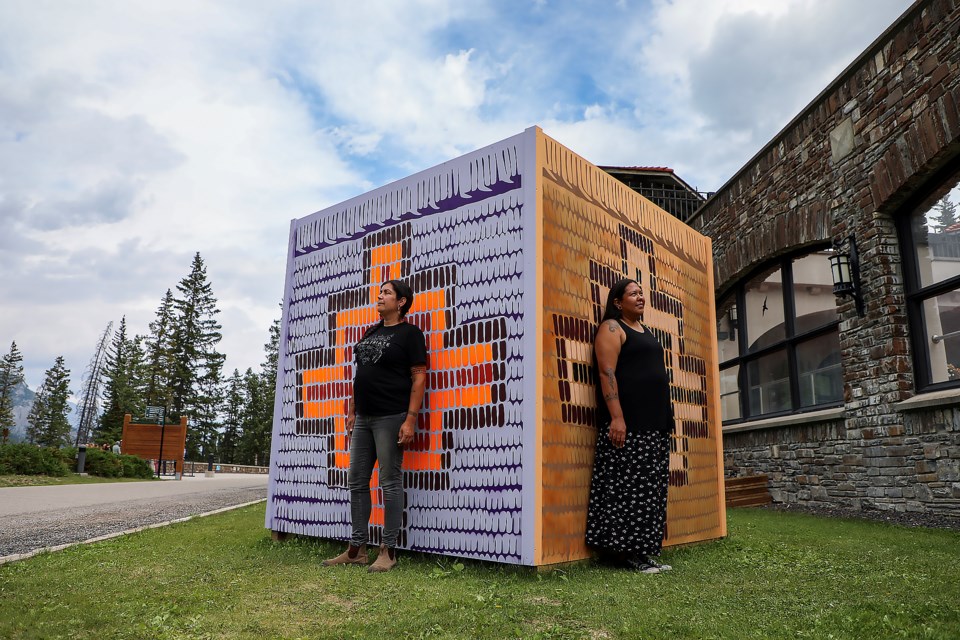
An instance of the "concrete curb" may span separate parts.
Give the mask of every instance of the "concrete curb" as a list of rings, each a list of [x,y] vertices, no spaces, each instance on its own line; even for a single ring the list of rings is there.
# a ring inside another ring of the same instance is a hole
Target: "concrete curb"
[[[214,510],[167,521],[151,524],[103,535],[85,540],[32,550],[28,552],[0,557],[0,566],[27,559],[42,553],[50,553],[76,546],[94,543],[155,528],[162,527],[224,512],[267,501],[265,497],[257,500],[221,508]]]

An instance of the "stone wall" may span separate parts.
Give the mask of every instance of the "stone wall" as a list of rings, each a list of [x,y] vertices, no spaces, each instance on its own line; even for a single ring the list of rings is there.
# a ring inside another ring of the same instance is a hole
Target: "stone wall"
[[[854,234],[859,250],[866,317],[859,318],[851,299],[838,299],[845,419],[824,433],[822,425],[812,425],[807,432],[778,428],[764,435],[727,434],[728,473],[744,474],[752,468],[776,475],[775,499],[903,510],[956,510],[952,472],[960,457],[953,415],[957,409],[904,411],[896,405],[916,394],[899,247],[894,221],[905,203],[919,204],[916,198],[937,196],[930,187],[956,166],[960,153],[960,11],[957,0],[920,0],[914,5],[705,204],[690,224],[714,240],[716,294],[720,298],[745,277],[777,256],[807,248],[827,246],[832,240]],[[775,444],[780,444],[780,459],[769,453]]]
[[[905,431],[904,444],[907,449],[905,461],[909,471],[915,478],[912,495],[904,494],[905,498],[915,502],[923,509],[929,509],[960,517],[960,407],[950,407],[941,409],[905,413]]]
[[[248,465],[214,463],[214,471],[221,473],[269,474],[269,467]],[[184,466],[184,473],[201,474],[206,472],[208,464],[204,462],[195,462],[185,461]]]
[[[810,506],[841,506],[850,508],[918,512],[928,511],[960,517],[960,410],[952,409],[904,412],[904,426],[890,426],[880,438],[866,430],[862,439],[847,438],[844,419],[725,434],[725,468],[728,476],[768,474],[772,499],[776,502],[800,503]]]

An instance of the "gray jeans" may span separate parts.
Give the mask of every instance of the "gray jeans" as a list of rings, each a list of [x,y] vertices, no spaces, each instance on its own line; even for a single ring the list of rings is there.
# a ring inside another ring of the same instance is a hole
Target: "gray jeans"
[[[403,450],[397,443],[400,428],[406,417],[405,413],[385,416],[357,416],[351,438],[349,475],[348,480],[351,498],[352,534],[351,544],[360,545],[368,543],[371,502],[370,484],[374,463],[379,461],[379,484],[383,494],[384,510],[383,544],[391,548],[396,547],[402,521],[403,503],[402,472]]]

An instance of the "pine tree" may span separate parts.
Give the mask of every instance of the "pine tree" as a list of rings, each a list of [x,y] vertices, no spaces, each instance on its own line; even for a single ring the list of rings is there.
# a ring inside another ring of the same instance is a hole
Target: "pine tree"
[[[219,459],[220,430],[222,426],[221,415],[223,404],[224,386],[221,373],[222,365],[222,360],[207,370],[197,382],[195,399],[191,413],[191,427],[196,436],[195,442],[202,453],[202,458],[206,459],[211,455]]]
[[[23,382],[24,378],[22,363],[23,358],[14,340],[11,344],[10,350],[0,361],[0,443],[7,443],[11,429],[15,426],[14,403],[13,394],[16,387]]]
[[[276,384],[278,369],[280,338],[281,334],[280,319],[275,319],[269,330],[269,341],[264,346],[265,360],[261,366],[261,386],[263,399],[261,405],[260,432],[258,440],[258,457],[261,465],[269,465],[273,424]]]
[[[244,374],[243,381],[245,400],[244,410],[241,417],[241,455],[245,464],[265,465],[264,446],[264,427],[263,418],[265,401],[263,391],[263,379],[249,367]]]
[[[45,432],[48,421],[47,416],[48,404],[46,390],[42,384],[35,393],[34,399],[27,417],[26,438],[28,442],[37,444],[42,439]]]
[[[67,415],[70,410],[68,405],[70,376],[70,371],[66,369],[63,356],[58,356],[53,366],[45,372],[45,377],[29,414],[27,436],[29,441],[41,446],[58,448],[68,444],[71,430]]]
[[[191,271],[177,286],[178,296],[174,298],[175,320],[171,349],[173,364],[173,373],[170,388],[173,417],[190,416],[192,423],[187,436],[187,454],[192,460],[215,453],[211,448],[216,440],[217,420],[222,367],[225,357],[215,349],[222,336],[215,316],[219,313],[202,257],[197,253],[193,260]]]
[[[129,370],[131,374],[131,385],[132,397],[137,400],[131,404],[131,414],[137,416],[145,416],[148,383],[146,353],[145,349],[146,339],[143,335],[135,335],[130,341],[128,345]]]
[[[934,219],[936,230],[939,233],[943,233],[945,230],[958,222],[957,215],[957,206],[949,200],[949,196],[943,196],[937,203],[932,210],[937,214]]]
[[[261,366],[262,374],[271,378],[275,382],[278,369],[279,355],[279,349],[281,330],[281,322],[279,318],[274,320],[269,330],[269,339],[268,343],[264,344],[265,359]]]
[[[246,399],[245,410],[243,414],[240,453],[240,457],[247,464],[269,465],[273,422],[275,392],[281,330],[279,319],[274,321],[269,330],[269,341],[264,345],[265,359],[257,375],[249,368],[243,378]]]
[[[226,381],[226,391],[224,404],[223,431],[219,449],[221,461],[227,463],[240,463],[240,449],[242,434],[242,418],[246,410],[246,399],[243,379],[238,370],[234,369],[233,373]]]
[[[96,435],[96,441],[112,443],[121,439],[124,415],[128,413],[132,415],[143,415],[144,407],[138,387],[139,361],[142,357],[137,343],[127,337],[127,329],[125,317],[123,317],[108,350],[104,372],[105,385],[104,396],[104,412],[100,417]]]
[[[173,351],[173,337],[175,322],[174,298],[171,290],[168,289],[156,313],[156,319],[149,324],[150,334],[144,341],[144,352],[143,375],[145,405],[169,407],[172,392],[170,386],[174,370]]]
[[[95,428],[99,410],[100,388],[102,381],[104,364],[107,356],[109,338],[114,324],[111,320],[101,335],[94,352],[82,379],[82,391],[79,409],[80,417],[76,436],[75,445],[86,442],[90,434]]]

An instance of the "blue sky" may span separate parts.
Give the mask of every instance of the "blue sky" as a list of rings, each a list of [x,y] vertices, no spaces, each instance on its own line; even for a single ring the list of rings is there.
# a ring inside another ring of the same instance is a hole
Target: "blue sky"
[[[35,389],[57,355],[65,355],[75,390],[103,327],[125,315],[131,332],[144,334],[165,291],[187,274],[195,251],[204,257],[219,305],[228,370],[257,366],[281,295],[289,221],[536,125],[595,164],[668,166],[701,191],[716,190],[910,5],[904,0],[707,0],[579,2],[524,1],[202,2],[9,0],[0,4],[0,352],[15,339],[24,355],[28,384]]]

